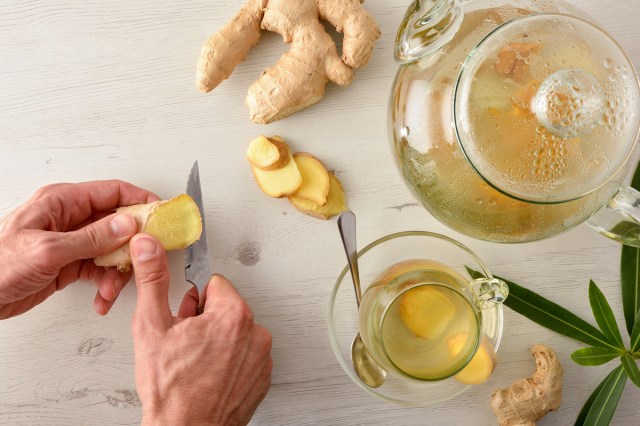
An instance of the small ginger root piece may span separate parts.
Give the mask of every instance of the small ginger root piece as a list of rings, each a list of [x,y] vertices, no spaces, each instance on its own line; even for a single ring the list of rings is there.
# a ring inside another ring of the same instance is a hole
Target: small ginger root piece
[[[346,210],[347,210],[344,191],[341,184],[334,174],[329,171],[330,187],[326,203],[321,206],[311,201],[295,196],[289,196],[288,198],[292,205],[301,212],[316,218],[326,220]]]
[[[262,30],[272,31],[281,35],[286,43],[292,43],[289,51],[283,54],[277,63],[263,72],[261,76],[249,89],[245,102],[249,107],[251,120],[260,124],[266,124],[286,117],[316,102],[322,98],[327,80],[346,87],[352,81],[353,69],[366,65],[372,53],[374,44],[380,35],[379,27],[361,4],[361,0],[249,0],[235,18],[207,40],[202,48],[197,70],[197,87],[207,93],[231,75],[233,70],[247,55],[251,47],[258,42]],[[338,32],[345,32],[341,59],[331,36],[326,32],[320,18],[332,24]]]
[[[159,240],[165,250],[173,250],[185,248],[192,244],[199,239],[202,231],[202,219],[198,206],[189,195],[183,194],[169,200],[163,200],[147,204],[134,205],[118,208],[116,212],[129,214],[135,218],[138,232],[150,234]],[[93,262],[98,266],[116,266],[119,271],[128,271],[131,266],[129,243],[110,253],[96,257]]]
[[[306,153],[295,153],[293,157],[302,176],[302,185],[296,191],[293,196],[311,201],[319,206],[324,206],[327,202],[328,196],[330,189],[330,178],[329,173],[323,164],[318,159],[311,155]]]
[[[454,304],[447,296],[435,287],[425,286],[420,286],[411,289],[404,293],[401,297],[399,310],[401,319],[408,329],[417,335],[426,339],[435,339],[439,337],[444,333],[455,316],[457,312]]]
[[[279,169],[283,167],[288,163],[290,158],[289,153],[289,149],[285,142],[280,137],[276,136],[269,138],[262,135],[250,142],[246,155],[246,157],[252,165],[260,169],[267,171]]]
[[[557,410],[561,404],[562,396],[562,384],[563,370],[555,353],[550,347],[543,345],[536,345],[530,349],[536,363],[536,369],[531,377],[519,380],[511,384],[509,388],[496,390],[492,395],[490,404],[497,418],[500,426],[533,426],[550,411]]]
[[[537,52],[541,47],[541,43],[510,43],[499,51],[497,61],[495,65],[495,69],[501,76],[511,76],[517,81],[521,81],[524,77],[529,68],[527,61],[527,58],[530,56],[531,52]]]
[[[470,385],[477,385],[486,382],[494,371],[496,364],[496,355],[493,347],[487,339],[483,336],[474,355],[467,365],[453,377],[462,383]],[[463,348],[468,338],[466,334],[462,333],[451,337],[448,341],[449,351],[452,356],[456,356]]]

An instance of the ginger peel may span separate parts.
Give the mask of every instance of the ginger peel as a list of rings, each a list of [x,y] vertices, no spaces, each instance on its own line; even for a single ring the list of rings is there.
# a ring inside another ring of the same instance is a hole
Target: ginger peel
[[[562,382],[563,370],[555,353],[551,348],[544,345],[536,345],[530,349],[536,363],[536,369],[531,377],[522,379],[513,383],[506,389],[495,390],[491,398],[490,404],[497,418],[500,426],[533,426],[550,411],[557,410],[561,404],[562,396]]]
[[[234,68],[244,60],[252,46],[258,43],[262,29],[281,34],[285,42],[291,44],[289,51],[283,54],[275,65],[266,69],[261,76],[249,89],[245,102],[249,107],[251,120],[260,124],[266,124],[286,117],[320,100],[323,96],[326,83],[330,80],[336,84],[346,86],[352,81],[353,69],[366,65],[372,53],[374,44],[381,34],[374,19],[366,11],[359,0],[250,0],[237,15],[204,43],[197,68],[197,87],[204,92],[209,92],[231,75]],[[337,31],[344,33],[342,58],[338,54],[333,38],[324,30],[321,19],[335,26]]]

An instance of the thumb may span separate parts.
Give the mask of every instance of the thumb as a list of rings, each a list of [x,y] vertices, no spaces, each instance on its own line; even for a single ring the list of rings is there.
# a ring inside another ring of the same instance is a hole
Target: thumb
[[[168,327],[173,317],[169,307],[168,300],[170,276],[166,252],[158,241],[150,235],[144,234],[137,234],[130,240],[130,249],[137,290],[137,300],[134,317],[134,321],[143,321],[138,324],[146,324],[150,323],[153,328],[162,327]]]
[[[136,231],[137,227],[135,220],[131,215],[121,213],[108,216],[74,231],[59,233],[56,246],[52,252],[53,256],[57,257],[59,265],[63,266],[74,261],[84,259],[90,259],[100,255],[113,251],[122,246],[133,236]]]

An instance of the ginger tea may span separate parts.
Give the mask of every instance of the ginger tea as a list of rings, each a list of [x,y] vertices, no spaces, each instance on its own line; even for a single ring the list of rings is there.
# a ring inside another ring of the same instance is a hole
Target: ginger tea
[[[460,274],[443,264],[428,260],[410,260],[398,263],[385,270],[365,292],[361,305],[360,327],[362,338],[376,361],[404,375],[423,380],[439,380],[453,375],[466,365],[476,349],[479,338],[479,320],[478,315],[465,293],[467,282]]]
[[[427,59],[402,67],[397,76],[391,105],[392,133],[396,155],[405,179],[421,203],[440,221],[461,233],[484,240],[500,242],[521,242],[542,239],[559,233],[582,222],[603,206],[618,188],[618,178],[603,179],[618,166],[611,158],[625,158],[618,152],[626,145],[618,143],[635,131],[638,117],[628,109],[633,102],[621,94],[635,92],[623,89],[634,82],[633,71],[598,57],[589,48],[575,43],[555,44],[545,43],[545,36],[532,33],[523,34],[524,42],[505,44],[505,50],[486,57],[486,63],[469,79],[472,83],[464,105],[465,117],[460,113],[453,115],[456,99],[457,76],[468,55],[489,32],[511,20],[531,13],[531,11],[504,6],[493,9],[469,10],[454,40]],[[554,135],[540,124],[534,109],[536,94],[551,72],[562,65],[564,61],[595,77],[600,83],[605,96],[602,117],[588,134],[565,138]],[[599,189],[570,201],[535,202],[592,188],[605,181]],[[463,152],[457,136],[471,140]],[[604,63],[606,73],[597,73],[598,66]]]

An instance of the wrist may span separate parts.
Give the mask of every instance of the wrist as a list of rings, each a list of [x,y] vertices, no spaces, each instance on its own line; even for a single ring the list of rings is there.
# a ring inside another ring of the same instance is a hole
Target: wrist
[[[224,426],[220,422],[209,419],[205,419],[195,415],[187,411],[169,409],[149,410],[145,410],[143,407],[143,413],[141,426],[161,426],[165,425],[178,426]]]

